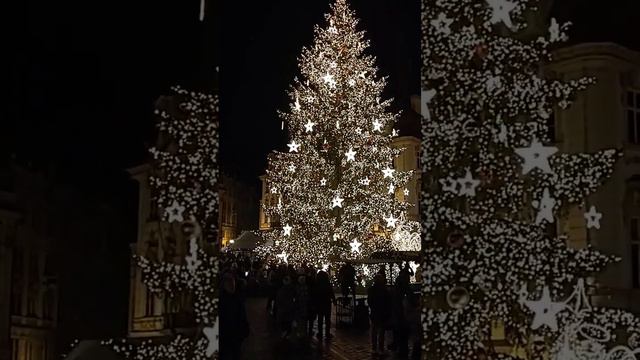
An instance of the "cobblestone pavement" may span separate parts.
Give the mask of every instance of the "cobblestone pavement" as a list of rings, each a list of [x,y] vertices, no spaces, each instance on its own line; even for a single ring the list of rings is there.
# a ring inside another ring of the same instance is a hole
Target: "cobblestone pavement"
[[[311,343],[307,346],[299,342],[280,339],[273,320],[266,312],[266,298],[248,298],[247,303],[247,312],[251,328],[251,334],[243,344],[243,360],[366,360],[373,359],[370,349],[369,330],[337,329],[332,322],[332,333],[334,337],[328,342],[320,342],[314,338]],[[390,360],[395,359],[393,355],[387,355],[382,359]],[[387,344],[390,340],[388,334]]]
[[[251,333],[242,345],[243,360],[286,360],[290,359],[301,360],[357,360],[372,359],[369,344],[369,330],[362,331],[337,329],[332,325],[333,338],[327,342],[320,342],[314,338],[309,346],[305,346],[300,342],[284,340],[280,338],[272,317],[266,313],[266,298],[248,298],[247,303],[247,314],[251,328]],[[386,359],[392,359],[388,355]]]

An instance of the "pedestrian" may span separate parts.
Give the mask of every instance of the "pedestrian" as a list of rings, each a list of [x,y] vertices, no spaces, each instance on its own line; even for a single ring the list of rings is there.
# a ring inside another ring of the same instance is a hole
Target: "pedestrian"
[[[392,305],[393,317],[393,342],[390,348],[398,351],[398,354],[402,357],[407,356],[408,350],[408,340],[406,335],[407,329],[407,325],[404,308],[405,303],[404,300],[410,289],[410,282],[409,273],[405,271],[400,271],[399,275],[396,278],[394,286]]]
[[[286,338],[290,336],[292,328],[292,323],[295,317],[295,294],[296,290],[289,275],[285,275],[283,279],[282,285],[278,291],[276,298],[276,320],[280,328],[282,337]]]
[[[332,304],[336,305],[336,301],[334,291],[330,281],[328,273],[324,271],[319,271],[316,277],[316,282],[314,288],[313,295],[312,295],[315,302],[314,306],[318,317],[318,331],[317,336],[319,340],[323,340],[323,329],[324,331],[324,338],[328,340],[332,338],[330,331],[331,320],[331,312]]]
[[[314,298],[314,294],[316,281],[316,272],[314,268],[310,267],[307,273],[306,280],[307,286],[309,290],[308,313],[308,333],[310,337],[313,336],[313,328],[315,321],[317,317],[316,302]]]
[[[224,273],[222,281],[222,286],[219,305],[219,313],[220,329],[224,329],[220,333],[219,337],[220,351],[220,360],[241,360],[241,348],[242,342],[249,336],[249,325],[246,313],[245,305],[241,298],[237,295],[235,277],[230,273]]]
[[[407,334],[408,339],[411,344],[411,360],[420,360],[421,356],[422,329],[421,322],[421,317],[420,298],[418,294],[414,293],[410,293],[406,298],[405,315],[407,322]]]
[[[345,305],[349,303],[350,298],[355,289],[355,285],[356,271],[350,263],[345,263],[340,269],[338,273],[338,277],[340,281],[341,290],[343,298],[343,302]]]
[[[371,329],[371,339],[372,351],[374,355],[382,355],[385,351],[384,347],[385,343],[385,332],[391,317],[391,295],[386,287],[385,279],[383,275],[377,274],[374,279],[374,283],[368,290],[368,304],[370,309]]]
[[[298,282],[296,290],[296,316],[297,332],[300,337],[307,338],[308,336],[308,331],[309,305],[310,299],[309,290],[308,286],[306,282],[306,277],[303,273],[298,276]]]
[[[267,306],[267,312],[272,315],[274,314],[274,306],[277,289],[277,272],[275,267],[271,267],[268,273],[267,280],[267,286],[268,296],[267,303],[266,308]]]

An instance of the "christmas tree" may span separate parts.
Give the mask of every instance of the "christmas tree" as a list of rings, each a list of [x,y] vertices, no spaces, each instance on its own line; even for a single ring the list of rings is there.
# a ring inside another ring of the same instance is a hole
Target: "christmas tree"
[[[280,114],[287,125],[290,141],[287,152],[276,152],[270,155],[267,179],[271,192],[280,198],[275,206],[265,206],[265,213],[273,219],[278,219],[282,227],[267,234],[267,238],[273,240],[280,259],[287,262],[309,262],[321,267],[337,259],[350,259],[369,256],[374,251],[391,249],[390,235],[408,204],[396,200],[396,192],[402,192],[411,174],[393,170],[393,160],[402,150],[390,147],[394,134],[393,127],[398,115],[388,111],[392,100],[382,100],[381,95],[387,79],[377,77],[374,57],[365,53],[369,45],[362,32],[356,29],[358,21],[344,0],[337,0],[332,6],[332,12],[326,16],[327,24],[325,28],[316,27],[313,47],[303,49],[300,61],[301,80],[297,79],[290,93],[291,110]]]
[[[555,235],[552,229],[570,207],[583,205],[587,196],[596,191],[611,173],[620,153],[610,149],[591,154],[558,153],[549,136],[549,120],[555,107],[568,108],[573,97],[595,80],[587,78],[564,81],[545,77],[540,65],[550,60],[550,49],[566,39],[567,25],[551,19],[548,32],[537,38],[526,35],[526,18],[536,10],[537,0],[473,0],[451,1],[423,0],[423,165],[425,176],[422,206],[425,256],[424,287],[425,304],[423,316],[427,357],[435,359],[488,359],[511,358],[542,359],[635,359],[640,332],[637,320],[631,315],[618,310],[592,308],[587,298],[585,281],[616,260],[589,247],[575,249],[567,247],[567,234]],[[491,330],[497,323],[505,332],[508,351],[498,352],[491,340]],[[586,228],[598,228],[601,215],[593,206],[585,215]]]
[[[161,258],[150,259],[136,254],[134,258],[143,275],[143,281],[149,290],[159,296],[181,297],[192,299],[192,308],[198,328],[196,334],[177,334],[172,338],[156,342],[149,340],[139,343],[112,340],[103,342],[130,360],[159,359],[184,360],[203,360],[218,357],[217,286],[218,264],[215,254],[216,250],[211,241],[216,241],[218,192],[217,183],[218,177],[217,162],[218,140],[218,101],[216,96],[187,91],[176,86],[174,90],[176,102],[168,102],[168,108],[157,109],[159,135],[158,146],[150,149],[153,159],[150,181],[154,200],[162,216],[160,228],[168,230],[170,226],[179,227],[188,244],[188,252],[180,263],[175,263],[173,259]]]

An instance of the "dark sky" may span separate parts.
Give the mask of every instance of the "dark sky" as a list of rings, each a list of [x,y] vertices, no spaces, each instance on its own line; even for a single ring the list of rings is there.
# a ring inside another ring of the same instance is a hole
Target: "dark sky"
[[[263,171],[265,154],[284,145],[285,139],[275,112],[286,107],[285,91],[297,72],[296,59],[302,47],[311,43],[313,24],[322,23],[329,2],[325,0],[289,0],[253,1],[209,0],[207,21],[203,24],[198,21],[199,0],[176,0],[169,2],[116,0],[104,2],[74,0],[60,3],[32,0],[19,3],[12,19],[16,20],[9,41],[9,59],[6,104],[1,113],[4,119],[0,139],[2,153],[17,152],[21,158],[37,161],[54,160],[69,178],[109,187],[113,178],[123,178],[122,169],[144,160],[146,144],[151,140],[153,101],[173,84],[180,84],[194,88],[212,88],[215,64],[221,67],[220,79],[222,132],[222,167],[249,182]],[[396,98],[398,107],[406,107],[410,94],[418,92],[418,61],[419,0],[351,0],[372,45],[382,74],[390,76],[389,96]],[[562,19],[571,19],[575,24],[571,34],[575,41],[596,40],[617,40],[629,46],[638,47],[639,0],[563,0],[556,2],[554,13]]]

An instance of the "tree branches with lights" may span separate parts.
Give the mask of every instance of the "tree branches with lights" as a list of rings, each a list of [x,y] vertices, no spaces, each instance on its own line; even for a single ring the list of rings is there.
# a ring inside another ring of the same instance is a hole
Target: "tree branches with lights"
[[[205,246],[207,238],[216,240],[218,192],[217,184],[218,180],[217,160],[218,144],[218,101],[216,96],[187,91],[175,86],[174,95],[178,102],[168,102],[167,107],[156,111],[159,118],[159,146],[149,149],[154,159],[150,181],[154,199],[165,223],[180,223],[184,236],[189,242],[189,251],[180,263],[133,255],[142,274],[143,280],[149,291],[158,295],[173,297],[182,294],[189,294],[192,300],[195,319],[200,330],[194,338],[179,334],[165,342],[145,341],[140,344],[112,341],[103,342],[129,359],[142,360],[149,359],[202,360],[216,358],[218,353],[217,288],[218,262],[211,246]]]
[[[540,65],[551,58],[550,49],[567,38],[565,32],[568,26],[552,19],[547,33],[531,41],[518,35],[526,29],[525,14],[535,10],[538,0],[423,0],[423,68],[422,77],[423,147],[422,162],[426,176],[422,203],[425,258],[424,284],[425,306],[423,313],[426,352],[435,359],[546,358],[565,359],[570,350],[574,360],[611,359],[607,357],[587,357],[589,351],[557,346],[575,323],[597,315],[595,310],[569,312],[567,303],[559,299],[569,299],[584,286],[583,279],[601,271],[615,259],[588,247],[577,249],[568,248],[566,235],[555,236],[548,230],[569,207],[582,205],[585,197],[594,192],[611,173],[620,154],[617,150],[604,150],[591,154],[556,154],[558,149],[549,144],[548,122],[554,107],[568,108],[575,94],[595,81],[589,78],[563,81],[544,77]],[[511,352],[498,354],[491,341],[491,326],[497,322],[503,324]],[[587,228],[599,227],[600,214],[593,208],[585,215]],[[611,315],[609,324],[629,324],[627,315]],[[598,348],[621,346],[611,335]]]
[[[265,206],[265,211],[270,218],[278,219],[282,227],[267,234],[280,258],[289,262],[309,262],[321,267],[334,259],[352,259],[367,256],[375,251],[390,249],[389,233],[397,226],[397,220],[409,205],[397,200],[395,194],[402,191],[412,173],[393,170],[393,161],[402,151],[391,147],[391,142],[396,133],[392,130],[398,115],[388,111],[392,100],[382,100],[381,95],[387,79],[377,77],[374,57],[366,54],[369,44],[364,38],[364,33],[356,29],[358,22],[344,0],[337,0],[326,18],[326,28],[315,27],[315,40],[313,46],[303,49],[300,64],[302,80],[297,79],[290,93],[291,109],[280,115],[287,124],[290,141],[287,152],[276,152],[270,155],[267,176],[270,191],[279,198],[277,204]]]

